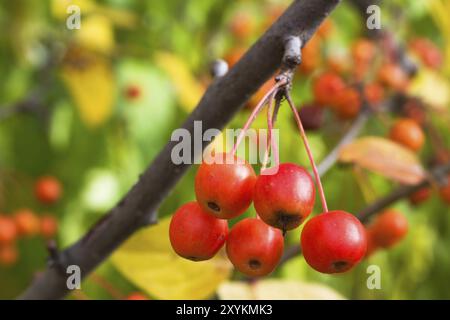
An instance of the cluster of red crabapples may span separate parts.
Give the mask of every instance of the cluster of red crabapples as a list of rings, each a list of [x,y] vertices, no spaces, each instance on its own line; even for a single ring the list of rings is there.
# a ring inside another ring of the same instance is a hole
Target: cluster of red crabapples
[[[292,163],[282,163],[275,174],[261,174],[257,176],[252,167],[245,161],[234,156],[231,163],[201,163],[195,178],[195,191],[197,201],[188,203],[180,207],[173,216],[170,226],[170,238],[172,246],[178,255],[194,261],[211,259],[225,243],[228,257],[236,269],[249,276],[263,276],[273,271],[282,257],[284,243],[283,232],[295,229],[306,220],[312,211],[315,199],[315,189],[313,180],[308,172],[302,167]],[[334,273],[347,271],[364,257],[366,250],[366,236],[364,228],[356,217],[343,211],[331,211],[316,216],[306,222],[301,235],[301,245],[305,259],[317,271],[325,273]],[[257,214],[257,218],[245,218],[228,230],[228,220],[243,214],[253,202]],[[218,157],[227,157],[223,153]]]
[[[243,129],[232,151],[214,155],[212,161],[203,161],[198,170],[195,179],[195,187],[196,201],[187,203],[179,208],[172,217],[169,230],[170,241],[175,252],[182,257],[195,261],[210,260],[225,244],[227,256],[237,270],[249,276],[263,276],[272,272],[282,257],[284,245],[284,233],[301,225],[313,211],[316,193],[313,179],[305,168],[292,163],[279,163],[276,143],[270,138],[277,108],[273,109],[273,100],[277,98],[277,103],[281,103],[280,93],[284,95],[296,117],[300,132],[313,169],[324,213],[316,216],[306,222],[301,235],[301,247],[306,261],[314,269],[323,273],[338,273],[348,271],[365,256],[367,246],[366,231],[358,219],[345,211],[328,211],[322,186],[300,118],[288,92],[286,78],[277,77],[277,84],[270,89],[253,111]],[[269,142],[260,175],[257,176],[252,166],[235,155],[238,146],[246,130],[266,103],[269,134]],[[256,218],[245,218],[228,230],[228,221],[241,215],[253,204],[257,214]],[[275,156],[275,167],[265,169],[270,145]]]
[[[0,214],[0,265],[9,266],[15,264],[19,257],[19,253],[16,246],[16,241],[21,238],[27,238],[39,235],[46,239],[52,238],[56,234],[57,228],[57,221],[55,217],[48,214],[38,215],[30,209],[19,209],[11,215]],[[43,204],[48,205],[55,203],[60,198],[61,192],[61,186],[57,178],[46,176],[38,179],[35,184],[34,191],[36,199]]]

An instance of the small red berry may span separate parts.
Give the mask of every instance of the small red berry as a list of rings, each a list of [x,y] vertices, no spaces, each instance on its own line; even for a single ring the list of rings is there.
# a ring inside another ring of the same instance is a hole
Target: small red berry
[[[419,204],[424,202],[430,198],[431,194],[431,189],[427,187],[420,189],[409,196],[409,200],[412,205],[419,205]]]
[[[314,104],[309,104],[305,105],[299,109],[299,115],[301,119],[303,126],[305,130],[315,130],[319,129],[322,125],[323,124],[324,112],[323,108]]]
[[[127,296],[126,300],[148,300],[148,298],[143,294],[138,292],[134,292]]]
[[[376,48],[373,42],[369,40],[365,39],[359,39],[353,44],[352,51],[352,56],[355,61],[359,63],[370,63],[371,61],[374,57],[376,52]]]
[[[0,245],[3,244],[9,244],[13,242],[16,239],[17,235],[17,228],[13,220],[9,217],[4,216],[0,216]]]
[[[366,228],[366,234],[367,244],[367,248],[365,257],[367,258],[369,257],[379,249],[378,245],[375,242],[373,236],[373,230],[370,228]]]
[[[225,219],[231,219],[245,212],[251,204],[256,177],[255,173],[251,165],[244,160],[234,156],[229,156],[226,154],[219,154],[213,157],[220,163],[213,163],[209,164],[204,162],[200,165],[195,178],[195,191],[197,200],[200,206],[206,211],[218,218]]]
[[[443,61],[443,57],[441,51],[434,43],[427,39],[419,38],[414,40],[410,43],[410,47],[419,57],[424,64],[430,68],[437,69],[441,66]]]
[[[373,239],[376,245],[383,248],[388,248],[394,245],[404,238],[408,231],[408,222],[404,215],[397,211],[393,210],[386,210],[376,217],[375,221],[370,227],[372,230]]]
[[[372,105],[376,105],[382,102],[382,101],[384,97],[384,90],[382,86],[377,83],[373,83],[366,85],[364,88],[364,94],[366,101]]]
[[[259,219],[255,218],[247,218],[234,225],[229,234],[226,244],[226,249],[228,257],[237,270],[249,276],[263,276],[272,272],[280,260],[283,252],[284,243],[284,239],[281,231],[269,226]]]
[[[450,204],[450,174],[447,178],[447,183],[445,187],[440,188],[439,193],[442,200],[447,203]]]
[[[254,29],[254,25],[253,16],[248,13],[244,11],[237,13],[233,18],[230,24],[231,33],[237,38],[240,39],[245,39],[249,37],[253,31]]]
[[[126,89],[125,91],[125,95],[128,100],[135,100],[140,97],[141,93],[141,89],[139,86],[135,85],[129,85]]]
[[[406,118],[413,120],[420,126],[424,125],[426,120],[426,113],[423,107],[422,106],[421,102],[416,99],[408,99],[402,107],[402,112]]]
[[[180,207],[175,213],[172,218],[169,229],[170,242],[175,252],[182,257],[194,261],[199,261],[211,259],[223,245],[226,239],[228,232],[228,226],[227,221],[215,218],[211,215],[207,213],[201,208],[197,202],[189,202]]]
[[[398,119],[392,127],[389,134],[390,138],[398,143],[403,145],[408,148],[414,151],[420,150],[424,144],[425,138],[423,131],[419,125],[414,121],[410,119]]]
[[[0,264],[2,265],[9,266],[13,265],[17,262],[19,254],[15,246],[13,245],[0,245]]]
[[[342,119],[352,119],[357,116],[361,108],[362,103],[361,98],[359,93],[356,89],[351,87],[347,87],[339,92],[336,97],[334,104],[334,109],[339,117]]]
[[[329,72],[321,75],[314,80],[313,85],[313,92],[315,99],[320,105],[325,106],[329,106],[334,104],[337,95],[343,88],[344,90],[345,85],[342,79],[336,74]]]
[[[258,176],[255,186],[254,193],[254,206],[259,216],[263,221],[271,226],[278,228],[284,231],[293,229],[299,226],[307,217],[311,212],[313,208],[315,200],[315,190],[314,183],[309,173],[303,167],[290,163],[279,164],[278,171],[274,174],[262,175]]]
[[[395,90],[401,91],[405,90],[408,85],[409,81],[408,76],[401,67],[395,64],[385,64],[379,69],[378,74],[378,78],[381,83]]]
[[[34,213],[34,212],[28,209],[24,209],[17,211],[14,216],[14,220],[17,228],[17,230],[20,235],[29,236],[33,235],[39,232],[39,220]]]
[[[58,223],[55,217],[54,217],[50,215],[45,215],[40,217],[40,234],[46,238],[50,238],[54,237],[57,231],[58,227]]]
[[[320,52],[321,48],[321,39],[317,36],[313,36],[308,42],[302,49],[302,62],[299,66],[299,70],[304,74],[309,74],[318,68],[319,68],[322,61]]]
[[[344,211],[330,211],[316,216],[309,220],[305,225],[302,231],[301,238],[301,245],[303,254],[307,263],[316,270],[323,273],[341,273],[350,269],[358,263],[365,255],[367,247],[366,231],[364,227],[356,217]]]
[[[45,204],[52,204],[59,200],[62,192],[62,188],[59,180],[54,177],[49,176],[45,176],[40,178],[36,181],[35,188],[35,194],[38,200]]]

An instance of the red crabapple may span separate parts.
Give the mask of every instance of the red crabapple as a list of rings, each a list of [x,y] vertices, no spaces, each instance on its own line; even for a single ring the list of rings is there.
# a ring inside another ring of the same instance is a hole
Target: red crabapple
[[[194,261],[199,261],[211,259],[223,245],[226,239],[228,232],[228,226],[227,221],[215,218],[211,215],[207,213],[201,208],[197,202],[188,202],[179,208],[175,213],[172,218],[169,229],[170,242],[175,252],[182,257]]]
[[[330,211],[316,216],[309,220],[305,225],[302,231],[301,238],[301,248],[306,261],[312,268],[322,273],[341,273],[349,270],[358,263],[365,256],[367,247],[366,230],[359,220],[353,215],[343,211]]]
[[[272,272],[280,260],[283,252],[284,243],[284,239],[281,231],[265,224],[262,220],[255,218],[247,218],[234,225],[229,234],[226,244],[226,249],[228,257],[237,270],[249,276],[263,276]]]

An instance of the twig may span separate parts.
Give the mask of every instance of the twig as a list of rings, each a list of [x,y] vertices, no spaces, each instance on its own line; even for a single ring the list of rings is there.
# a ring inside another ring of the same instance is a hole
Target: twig
[[[346,145],[353,141],[360,133],[364,127],[370,117],[372,113],[370,108],[363,108],[363,109],[358,116],[349,129],[333,149],[321,162],[318,166],[318,172],[320,176],[323,176],[336,162],[339,156],[340,150]]]
[[[213,128],[222,129],[246,101],[280,66],[283,55],[285,37],[290,35],[299,36],[303,44],[307,42],[320,24],[341,0],[304,0],[294,2],[276,22],[226,75],[215,80],[208,89],[198,105],[182,126],[193,136],[194,130],[194,121],[202,120],[203,130]],[[177,145],[178,141],[171,141],[164,148],[142,175],[136,184],[116,207],[109,212],[103,222],[72,246],[61,252],[65,262],[79,266],[82,272],[82,277],[85,277],[102,262],[124,241],[144,224],[146,215],[156,215],[157,208],[187,170],[191,164],[174,164],[171,157],[173,147]],[[24,299],[57,299],[67,295],[66,277],[52,268],[47,268],[19,298]],[[199,156],[201,151],[194,147],[194,140],[190,149],[197,152],[191,155],[191,160]],[[208,142],[203,142],[202,148],[206,147]]]

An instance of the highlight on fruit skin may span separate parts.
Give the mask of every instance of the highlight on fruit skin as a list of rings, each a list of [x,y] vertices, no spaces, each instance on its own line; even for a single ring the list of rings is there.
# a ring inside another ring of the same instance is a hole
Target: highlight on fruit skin
[[[275,269],[282,256],[284,244],[284,239],[281,231],[266,224],[261,220],[257,218],[246,218],[234,225],[229,234],[226,244],[226,251],[229,259],[237,270],[249,276],[256,277],[268,275]]]
[[[254,206],[258,215],[263,221],[269,225],[284,231],[295,229],[308,217],[314,207],[315,197],[315,189],[314,182],[307,170],[300,166],[292,163],[282,163],[275,174],[264,175],[259,175],[256,182],[254,190]]]
[[[242,214],[248,209],[252,202],[254,185],[256,181],[256,175],[251,165],[236,156],[230,156],[224,153],[213,156],[216,160],[221,159],[219,163],[214,162],[210,164],[204,161],[200,166],[195,177],[195,192],[197,201],[204,211],[209,213],[217,218],[224,219],[229,219],[234,218]]]
[[[178,209],[172,217],[169,228],[169,236],[172,247],[177,254],[182,257],[194,261],[201,261],[211,259],[225,243],[228,233],[228,224],[226,220],[218,219],[214,218],[211,214],[206,213],[197,202],[193,201],[185,204]]]
[[[367,247],[367,241],[366,230],[359,220],[351,214],[344,211],[337,210],[320,214],[308,220],[303,228],[301,236],[301,246],[303,255],[307,263],[314,269],[319,272],[328,274],[335,273],[342,273],[351,269],[363,259],[366,253]]]

